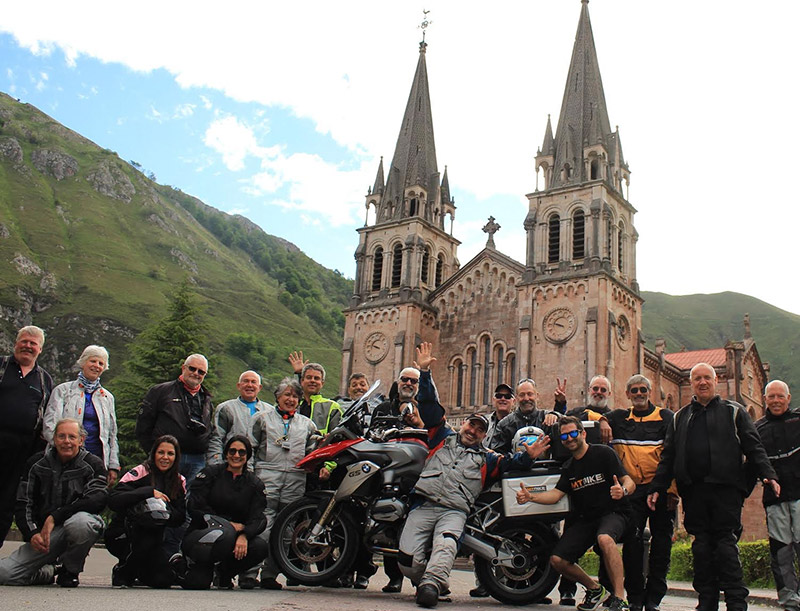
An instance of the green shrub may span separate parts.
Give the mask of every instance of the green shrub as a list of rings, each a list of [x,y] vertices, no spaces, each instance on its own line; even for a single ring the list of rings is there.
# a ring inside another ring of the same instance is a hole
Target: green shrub
[[[745,584],[750,587],[770,589],[774,589],[775,586],[770,566],[770,560],[769,545],[767,540],[759,540],[759,541],[739,543],[740,559],[742,564]],[[691,582],[694,575],[691,550],[691,542],[686,541],[673,544],[671,555],[671,563],[667,580]],[[597,575],[599,566],[599,558],[594,552],[589,551],[579,560],[579,565],[590,575]]]

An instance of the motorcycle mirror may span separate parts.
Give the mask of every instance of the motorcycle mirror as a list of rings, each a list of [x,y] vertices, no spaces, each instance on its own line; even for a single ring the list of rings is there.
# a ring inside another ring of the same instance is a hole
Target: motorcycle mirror
[[[403,408],[401,412],[401,419],[404,419],[403,420],[414,413],[414,409],[412,404],[410,403],[406,403]]]

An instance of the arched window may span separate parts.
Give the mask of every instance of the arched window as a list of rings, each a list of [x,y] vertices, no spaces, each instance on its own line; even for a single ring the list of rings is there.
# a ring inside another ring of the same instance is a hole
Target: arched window
[[[504,382],[504,350],[502,346],[497,346],[497,355],[495,361],[497,365],[496,378],[496,386]]]
[[[400,286],[402,273],[402,247],[399,243],[394,246],[393,251],[391,286],[392,288],[396,288]]]
[[[556,263],[559,261],[560,251],[560,218],[558,214],[554,214],[550,216],[548,223],[548,263]]]
[[[609,217],[606,221],[606,258],[610,260],[612,259],[613,247],[613,220]]]
[[[483,342],[484,360],[483,382],[482,405],[487,405],[490,401],[490,360],[491,354],[489,337],[485,337]]]
[[[463,406],[464,375],[464,369],[462,361],[457,361],[455,364],[457,382],[456,383],[456,406]]]
[[[375,251],[373,258],[373,268],[371,288],[372,291],[380,291],[383,268],[383,249],[379,246]]]
[[[590,170],[590,176],[592,180],[600,178],[600,165],[599,160],[595,158],[591,161]]]
[[[511,387],[514,388],[516,383],[516,358],[514,352],[508,358],[508,382]]]
[[[444,257],[441,253],[437,258],[435,273],[435,287],[439,287],[442,282],[443,271],[444,261]]]
[[[623,238],[624,226],[621,220],[619,223],[617,236],[618,256],[618,268],[622,273],[623,269]]]
[[[470,382],[469,403],[470,407],[476,404],[477,380],[477,349],[471,349],[469,353]]]
[[[421,281],[427,285],[429,277],[430,255],[430,247],[425,247],[422,258],[421,277]]]
[[[576,210],[573,215],[572,231],[573,229],[572,242],[573,260],[585,258],[585,217],[582,210]]]
[[[417,214],[418,206],[418,202],[416,198],[412,198],[410,201],[409,214],[409,216],[414,216]]]

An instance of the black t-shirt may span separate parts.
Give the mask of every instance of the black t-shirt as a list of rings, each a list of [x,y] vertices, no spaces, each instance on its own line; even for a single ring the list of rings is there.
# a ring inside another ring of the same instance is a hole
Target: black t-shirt
[[[28,374],[23,377],[20,366],[12,356],[8,361],[0,386],[0,412],[2,416],[0,420],[0,430],[17,434],[32,434],[37,423],[39,414],[39,407],[43,400],[43,392],[47,395],[51,392],[53,383],[50,375],[42,370],[45,388],[42,388],[39,365],[34,366]]]
[[[589,444],[588,450],[580,460],[571,457],[564,465],[563,472],[555,488],[570,495],[573,509],[577,516],[592,519],[614,512],[626,514],[629,510],[629,503],[626,497],[618,501],[613,500],[610,495],[610,488],[614,484],[612,476],[616,475],[619,480],[627,474],[616,452],[607,446],[601,445]]]

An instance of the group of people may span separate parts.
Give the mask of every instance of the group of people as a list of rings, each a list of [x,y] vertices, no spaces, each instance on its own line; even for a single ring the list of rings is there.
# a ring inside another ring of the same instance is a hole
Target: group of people
[[[781,606],[790,611],[800,611],[796,558],[800,553],[800,412],[790,408],[789,387],[777,380],[765,387],[766,416],[754,424],[743,406],[718,396],[715,368],[701,362],[691,370],[692,401],[676,414],[653,403],[651,381],[639,374],[628,379],[624,393],[630,407],[610,410],[611,382],[600,374],[589,381],[587,406],[567,408],[566,380],[556,380],[553,409],[539,408],[539,392],[532,378],[496,386],[492,414],[471,414],[456,431],[448,423],[429,370],[436,359],[429,343],[418,345],[414,366],[402,369],[387,398],[371,398],[365,418],[392,416],[427,430],[430,452],[414,491],[415,499],[399,540],[399,554],[384,556],[385,592],[401,592],[404,576],[412,580],[419,606],[434,607],[449,591],[449,579],[467,516],[481,491],[508,470],[528,469],[535,460],[551,456],[563,460],[561,477],[553,490],[533,491],[521,485],[516,502],[555,503],[568,495],[572,507],[550,561],[561,575],[560,604],[576,605],[576,582],[586,589],[579,610],[600,608],[657,611],[664,595],[678,498],[682,500],[685,528],[693,536],[694,582],[700,611],[717,611],[721,592],[730,611],[748,608],[737,547],[743,502],[757,480],[763,484],[773,570]],[[36,361],[44,345],[44,332],[36,326],[19,329],[12,356],[0,359],[0,452],[5,467],[0,476],[0,545],[14,519],[26,543],[0,562],[0,584],[57,584],[75,588],[91,546],[104,536],[107,549],[119,559],[111,577],[113,586],[169,587],[176,582],[187,588],[253,588],[280,589],[279,569],[268,555],[270,527],[278,512],[313,486],[325,485],[336,465],[332,462],[310,477],[295,465],[338,425],[345,407],[365,395],[370,383],[364,374],[351,375],[346,396],[333,400],[321,396],[326,370],[295,352],[288,356],[295,376],[284,378],[275,390],[275,405],[260,400],[261,378],[256,371],[244,371],[237,382],[239,396],[215,406],[204,383],[209,361],[197,353],[185,358],[178,378],[152,387],[141,402],[134,435],[149,457],[121,477],[113,396],[99,381],[108,364],[107,350],[89,345],[79,357],[77,379],[57,385]],[[371,550],[364,547],[347,575],[328,585],[365,589],[376,570]],[[601,556],[600,574],[594,580],[577,563],[590,547]],[[107,506],[115,513],[107,528],[99,514]],[[644,555],[646,525],[651,535],[648,561]],[[470,596],[489,595],[478,581]]]

